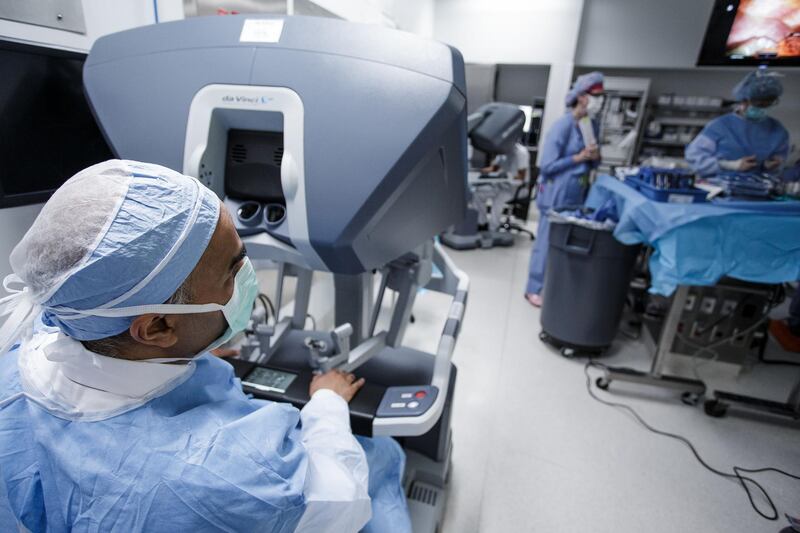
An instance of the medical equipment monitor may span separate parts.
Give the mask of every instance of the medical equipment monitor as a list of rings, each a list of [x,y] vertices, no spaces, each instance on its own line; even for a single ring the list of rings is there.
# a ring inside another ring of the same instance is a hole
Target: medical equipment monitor
[[[704,42],[698,61],[698,65],[752,65],[769,64],[777,66],[800,66],[800,5],[794,0],[716,0],[707,29]]]
[[[262,367],[255,367],[243,380],[243,384],[250,387],[267,392],[285,393],[288,388],[297,376],[295,373],[280,371],[274,369]]]
[[[111,152],[93,117],[83,92],[82,71],[85,55],[76,53],[4,41],[0,41],[0,208],[43,202],[66,180],[81,169],[113,157]]]

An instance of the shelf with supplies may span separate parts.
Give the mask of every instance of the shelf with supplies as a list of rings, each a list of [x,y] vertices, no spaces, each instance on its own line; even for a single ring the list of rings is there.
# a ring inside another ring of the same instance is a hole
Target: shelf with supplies
[[[702,118],[694,117],[672,116],[660,116],[657,120],[664,125],[682,125],[699,126],[703,127],[715,117]]]
[[[650,82],[649,78],[621,77],[608,76],[604,79],[605,97],[603,107],[597,118],[600,126],[600,131],[598,140],[603,163],[607,165],[624,165],[631,164],[635,159],[635,153],[640,135],[642,131],[646,104],[648,97]]]
[[[682,159],[685,148],[710,121],[730,111],[730,102],[719,97],[707,96],[684,96],[669,94],[657,97],[656,101],[647,104],[642,134],[637,149],[636,160],[640,161],[653,156],[676,158]]]
[[[689,143],[676,140],[674,141],[659,139],[653,139],[645,137],[642,141],[642,144],[646,144],[654,146],[671,147],[677,147],[684,148]]]
[[[698,106],[676,105],[651,104],[652,107],[661,111],[671,111],[681,113],[721,113],[726,111],[730,108],[728,104],[723,104],[719,106]]]

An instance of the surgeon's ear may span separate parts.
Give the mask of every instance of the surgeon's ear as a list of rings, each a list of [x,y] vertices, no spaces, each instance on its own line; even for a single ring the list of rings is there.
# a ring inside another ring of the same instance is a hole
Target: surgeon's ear
[[[169,348],[173,346],[177,343],[178,339],[173,321],[174,317],[154,314],[147,314],[135,318],[129,329],[130,334],[133,339],[142,344],[164,348]]]

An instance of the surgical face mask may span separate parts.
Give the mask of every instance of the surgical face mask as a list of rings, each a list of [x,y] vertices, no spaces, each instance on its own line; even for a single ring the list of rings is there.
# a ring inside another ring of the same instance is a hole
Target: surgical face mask
[[[246,329],[250,319],[255,300],[258,295],[258,283],[255,271],[249,258],[245,258],[244,262],[234,278],[234,290],[231,298],[221,309],[228,324],[226,331],[209,345],[198,353],[196,357],[217,348],[230,340],[236,335]],[[158,363],[165,363],[192,360],[193,356],[189,358],[159,358],[143,360],[143,362]]]
[[[195,356],[198,356],[223,344],[245,329],[249,322],[254,302],[258,294],[258,283],[255,271],[250,260],[246,257],[234,280],[234,289],[231,298],[225,305],[215,304],[161,304],[134,306],[121,308],[81,310],[71,310],[59,309],[63,312],[73,311],[75,319],[85,316],[121,317],[138,316],[144,314],[190,314],[222,311],[229,326],[223,334]],[[179,357],[180,358],[161,358],[142,360],[143,362],[162,363],[191,360],[195,357]]]
[[[745,118],[756,121],[765,119],[767,116],[767,108],[749,105],[745,111]]]
[[[589,94],[587,96],[588,100],[586,108],[587,113],[590,117],[594,117],[598,115],[602,109],[604,99],[603,95],[597,96]]]
[[[249,323],[255,300],[258,295],[258,283],[255,271],[249,258],[245,258],[244,262],[235,277],[233,294],[231,298],[222,309],[223,314],[228,324],[227,328],[223,335],[211,343],[202,353],[216,348],[227,342],[236,335],[246,329]]]

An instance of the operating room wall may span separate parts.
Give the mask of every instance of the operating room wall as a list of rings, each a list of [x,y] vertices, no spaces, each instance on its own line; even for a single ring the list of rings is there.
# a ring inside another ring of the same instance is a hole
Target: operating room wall
[[[483,64],[467,63],[465,66],[465,77],[466,81],[468,113],[474,112],[481,106],[487,103],[494,101],[494,89],[497,65],[491,64]]]
[[[623,67],[667,67],[674,68],[694,66],[699,53],[714,0],[587,0],[584,7],[575,59],[576,65],[599,65]]]
[[[467,87],[468,112],[472,113],[484,104],[494,101],[499,101],[513,103],[519,105],[532,105],[534,99],[542,99],[546,97],[549,78],[549,66],[543,65],[502,65],[467,63],[465,67]]]
[[[494,95],[496,100],[521,105],[532,105],[534,99],[542,99],[546,97],[549,77],[549,65],[510,65],[498,65]]]
[[[655,101],[659,94],[670,93],[693,96],[717,96],[730,99],[732,89],[751,68],[727,67],[671,69],[640,69],[612,68],[597,66],[576,67],[576,75],[596,69],[603,70],[607,75],[618,76],[643,77],[651,79],[650,96],[651,101]],[[797,157],[800,150],[800,99],[794,95],[800,95],[800,72],[796,69],[775,69],[783,75],[784,96],[776,107],[769,113],[781,121],[790,133],[791,142],[795,147],[793,157]]]
[[[434,8],[434,38],[452,45],[460,49],[467,62],[487,64],[529,64],[550,66],[547,91],[548,100],[543,121],[545,131],[563,112],[563,101],[570,84],[584,0],[436,0]]]
[[[391,26],[395,26],[395,22],[384,12],[380,1],[360,0],[313,0],[313,2],[325,10],[345,20],[370,24],[377,24]]]
[[[378,4],[386,15],[393,21],[397,28],[406,31],[428,38],[432,38],[434,31],[434,0],[378,0]]]
[[[434,34],[436,38],[459,48],[468,62],[483,63],[539,64],[548,64],[555,61],[573,61],[583,0],[436,0],[435,7]]]

